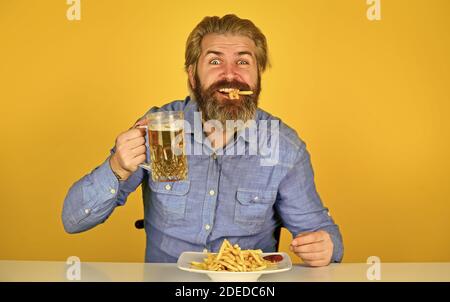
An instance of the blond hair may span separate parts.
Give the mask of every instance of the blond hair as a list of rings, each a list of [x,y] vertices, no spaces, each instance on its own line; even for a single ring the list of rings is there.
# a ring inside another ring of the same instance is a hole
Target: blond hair
[[[220,34],[232,34],[245,36],[253,40],[256,46],[256,52],[255,54],[259,73],[263,72],[270,65],[268,57],[268,50],[266,38],[259,28],[255,26],[253,22],[247,19],[242,19],[233,14],[228,14],[221,18],[217,16],[205,17],[193,30],[187,39],[185,53],[185,70],[188,71],[190,65],[195,76],[196,72],[196,66],[201,53],[201,43],[204,36],[211,33]]]

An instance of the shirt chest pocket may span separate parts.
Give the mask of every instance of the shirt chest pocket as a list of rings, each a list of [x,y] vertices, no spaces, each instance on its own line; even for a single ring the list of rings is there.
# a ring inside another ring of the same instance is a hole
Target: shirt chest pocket
[[[151,200],[154,205],[168,221],[171,221],[181,219],[185,217],[186,209],[187,196],[189,192],[190,188],[190,180],[183,181],[171,182],[154,182],[150,180],[149,182],[149,186],[152,192]]]
[[[239,188],[236,193],[235,217],[234,222],[242,226],[247,230],[253,233],[257,232],[262,226],[268,216],[268,212],[272,207],[276,199],[277,191],[260,190],[256,190],[243,188]]]

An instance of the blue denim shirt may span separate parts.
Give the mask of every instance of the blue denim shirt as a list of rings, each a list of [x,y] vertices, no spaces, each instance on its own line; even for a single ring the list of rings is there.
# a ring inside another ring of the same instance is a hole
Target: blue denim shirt
[[[140,168],[125,181],[119,182],[112,172],[109,163],[109,157],[100,165],[73,185],[65,198],[62,217],[65,230],[70,233],[83,232],[105,221],[117,206],[124,206],[128,195],[142,185],[144,209],[144,222],[146,233],[146,262],[176,262],[182,251],[217,251],[225,238],[240,245],[244,249],[261,249],[266,252],[276,251],[276,242],[273,231],[280,225],[286,227],[294,236],[303,232],[324,230],[329,233],[334,244],[332,262],[340,262],[343,256],[343,245],[340,232],[316,191],[310,157],[303,142],[295,131],[276,118],[258,108],[256,119],[257,129],[263,120],[279,121],[279,154],[274,164],[261,164],[261,159],[265,154],[246,152],[241,155],[228,155],[226,149],[240,142],[247,151],[251,144],[245,137],[239,136],[226,145],[224,152],[214,152],[206,142],[209,140],[187,129],[185,133],[186,144],[197,150],[203,150],[200,155],[188,155],[188,177],[187,181],[169,182],[154,182],[148,172]],[[160,108],[154,107],[149,111],[184,111],[186,121],[194,126],[194,114],[198,114],[197,103],[188,97],[184,100],[172,102]],[[258,134],[258,142],[271,139],[270,131],[268,136]]]

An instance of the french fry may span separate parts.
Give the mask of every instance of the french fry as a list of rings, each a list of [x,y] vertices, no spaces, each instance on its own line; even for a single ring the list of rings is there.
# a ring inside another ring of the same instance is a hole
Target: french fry
[[[228,92],[230,100],[231,99],[239,99],[239,95],[249,95],[253,94],[253,91],[241,91],[238,89],[233,89]]]
[[[253,91],[239,91],[238,94],[241,95],[252,95],[253,93]]]
[[[218,253],[208,253],[202,262],[191,262],[192,267],[204,270],[231,272],[245,272],[258,271],[275,266],[277,265],[265,259],[262,256],[262,250],[258,249],[254,250],[243,250],[236,244],[232,245],[226,238],[222,243]]]

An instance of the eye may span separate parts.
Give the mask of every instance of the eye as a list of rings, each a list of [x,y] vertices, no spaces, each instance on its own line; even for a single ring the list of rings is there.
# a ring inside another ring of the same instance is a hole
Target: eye
[[[215,65],[219,65],[220,63],[221,62],[217,59],[214,59],[210,61],[210,64]]]
[[[236,63],[239,65],[247,65],[250,63],[244,60],[240,60]]]

